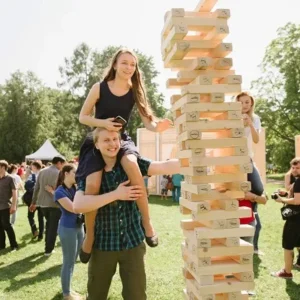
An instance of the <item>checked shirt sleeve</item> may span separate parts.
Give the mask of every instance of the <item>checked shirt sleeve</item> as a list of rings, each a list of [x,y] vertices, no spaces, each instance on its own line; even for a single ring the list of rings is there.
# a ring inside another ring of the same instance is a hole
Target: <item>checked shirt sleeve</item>
[[[141,172],[143,176],[149,175],[148,174],[148,170],[150,165],[151,165],[152,162],[153,161],[147,158],[139,157],[138,159],[137,157],[137,162],[139,166]]]

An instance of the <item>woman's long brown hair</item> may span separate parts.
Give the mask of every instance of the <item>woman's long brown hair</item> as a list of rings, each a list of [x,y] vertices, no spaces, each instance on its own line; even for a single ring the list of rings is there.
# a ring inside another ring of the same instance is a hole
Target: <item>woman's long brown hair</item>
[[[135,102],[139,111],[143,116],[148,118],[152,122],[155,118],[155,117],[147,99],[143,81],[138,65],[138,60],[137,56],[133,51],[126,49],[121,49],[116,52],[112,59],[111,63],[108,69],[107,73],[104,78],[104,81],[110,81],[115,79],[116,73],[114,67],[118,60],[121,55],[126,53],[131,55],[135,58],[136,62],[136,69],[131,79],[132,87],[133,94]]]
[[[70,164],[66,164],[66,166],[65,164],[59,173],[58,178],[57,180],[55,189],[57,189],[59,186],[64,185],[65,175],[66,171],[68,173],[74,169],[75,169],[74,165]]]

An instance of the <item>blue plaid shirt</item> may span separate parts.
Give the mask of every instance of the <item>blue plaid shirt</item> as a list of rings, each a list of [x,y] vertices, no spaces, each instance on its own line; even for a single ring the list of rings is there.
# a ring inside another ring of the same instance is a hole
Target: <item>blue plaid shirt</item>
[[[103,251],[119,251],[136,247],[144,240],[144,233],[141,226],[141,216],[135,201],[125,201],[117,200],[99,209],[96,217],[95,230],[95,237],[94,248]],[[103,169],[102,181],[100,190],[100,194],[104,194],[116,190],[119,184],[128,180],[128,178],[120,163],[116,163],[112,171],[106,172]],[[138,158],[137,161],[143,176],[147,175],[151,161],[144,158]],[[85,181],[80,181],[78,184],[78,190],[85,191]]]

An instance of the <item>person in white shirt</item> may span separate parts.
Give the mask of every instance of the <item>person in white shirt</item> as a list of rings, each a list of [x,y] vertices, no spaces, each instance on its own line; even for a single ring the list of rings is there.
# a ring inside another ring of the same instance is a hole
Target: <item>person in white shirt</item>
[[[236,101],[241,103],[242,107],[242,114],[244,122],[245,130],[245,134],[247,141],[248,155],[250,156],[253,169],[252,173],[247,173],[247,180],[251,182],[251,193],[252,193],[258,196],[262,195],[264,191],[264,187],[258,170],[253,160],[254,156],[253,143],[259,143],[259,134],[261,130],[261,122],[259,116],[254,113],[255,102],[253,97],[249,93],[243,92],[236,96]],[[260,219],[257,210],[257,203],[254,201],[252,204],[252,208],[255,216],[256,222],[254,240],[253,242],[254,246],[254,253],[262,255],[263,254],[258,248],[258,240],[261,227]]]
[[[23,192],[23,194],[25,190],[24,189],[23,183],[21,177],[17,174],[18,170],[18,168],[16,165],[12,164],[9,167],[8,172],[14,179],[16,184],[17,198],[16,207],[18,207],[19,195],[19,190],[20,188]],[[12,214],[11,215],[11,219],[10,221],[12,226],[16,223],[17,210]]]

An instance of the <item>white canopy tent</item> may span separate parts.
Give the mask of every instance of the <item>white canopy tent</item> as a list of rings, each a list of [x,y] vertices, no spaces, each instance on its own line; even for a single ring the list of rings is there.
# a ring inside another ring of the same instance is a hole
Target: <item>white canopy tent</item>
[[[55,157],[58,156],[63,157],[55,148],[49,140],[47,139],[43,145],[35,152],[25,157],[26,161],[35,159],[38,160],[51,160]]]

